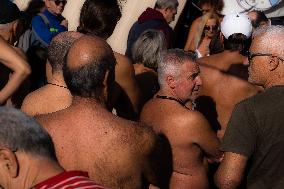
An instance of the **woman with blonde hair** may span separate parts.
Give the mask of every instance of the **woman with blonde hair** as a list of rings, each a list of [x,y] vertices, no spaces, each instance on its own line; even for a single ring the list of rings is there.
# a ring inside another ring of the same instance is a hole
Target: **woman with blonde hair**
[[[217,37],[219,34],[219,30],[220,26],[219,17],[216,13],[208,12],[201,17],[201,22],[199,22],[198,26],[194,35],[192,39],[189,32],[186,44],[184,48],[184,50],[189,51],[189,50],[193,51],[197,51],[198,57],[201,57],[210,55],[209,45],[213,38]]]

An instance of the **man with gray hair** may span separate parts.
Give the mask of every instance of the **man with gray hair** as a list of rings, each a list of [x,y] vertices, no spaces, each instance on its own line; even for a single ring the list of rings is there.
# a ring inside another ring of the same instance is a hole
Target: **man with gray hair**
[[[194,111],[194,107],[192,102],[196,97],[200,88],[202,83],[199,74],[200,72],[199,67],[195,62],[196,57],[194,53],[185,51],[178,49],[172,49],[162,54],[162,60],[158,65],[158,77],[160,89],[154,98],[147,102],[143,108],[140,119],[144,122],[152,126],[156,133],[162,133],[168,138],[172,148],[173,154],[173,171],[170,184],[170,188],[209,188],[209,182],[207,177],[208,171],[204,160],[207,159],[206,164],[209,162],[219,162],[222,155],[218,149],[219,143],[216,135],[213,131],[205,118],[198,111]]]
[[[140,35],[142,33],[146,30],[149,29],[155,29],[163,32],[165,36],[167,42],[167,46],[168,48],[172,46],[173,31],[171,27],[169,25],[170,22],[174,21],[175,17],[177,13],[177,8],[179,4],[177,0],[157,0],[154,9],[148,7],[139,17],[137,21],[134,23],[129,32],[127,42],[127,49],[125,54],[129,57],[132,58],[132,47],[134,43]]]
[[[258,28],[254,33],[248,57],[249,67],[249,82],[264,88],[264,92],[258,94],[239,103],[235,107],[224,136],[221,146],[221,150],[225,152],[224,158],[217,171],[215,180],[218,188],[238,188],[244,178],[246,184],[246,188],[254,189],[259,188],[268,188],[279,189],[284,187],[284,129],[283,130],[284,121],[283,117],[284,111],[284,42],[284,26],[267,26]]]
[[[104,189],[88,178],[88,174],[86,172],[76,171],[66,171],[58,164],[51,137],[48,134],[33,118],[27,116],[20,111],[13,108],[1,107],[0,110],[0,170],[0,188],[10,189],[27,188],[39,189],[46,188],[83,188]]]

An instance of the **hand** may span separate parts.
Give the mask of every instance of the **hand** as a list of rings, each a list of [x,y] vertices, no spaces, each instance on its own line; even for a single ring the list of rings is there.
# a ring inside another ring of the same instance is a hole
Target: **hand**
[[[59,24],[66,27],[67,29],[68,27],[68,20],[64,19],[66,20],[64,20]]]

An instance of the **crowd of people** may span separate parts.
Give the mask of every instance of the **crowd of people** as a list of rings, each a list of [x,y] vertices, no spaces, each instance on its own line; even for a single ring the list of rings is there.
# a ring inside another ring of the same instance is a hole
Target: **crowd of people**
[[[204,189],[208,188],[233,189],[237,188],[260,189],[281,189],[284,185],[284,131],[282,127],[284,123],[282,116],[284,112],[284,26],[267,18],[263,12],[254,10],[244,13],[221,15],[224,4],[222,0],[200,0],[198,4],[203,15],[195,19],[191,25],[184,49],[175,48],[175,32],[169,25],[175,18],[179,4],[178,0],[157,0],[153,8],[147,8],[132,26],[129,32],[125,55],[114,51],[106,41],[112,34],[121,16],[121,11],[117,0],[85,0],[81,10],[77,31],[68,31],[68,21],[61,15],[68,0],[31,0],[27,9],[21,12],[11,0],[0,0],[0,103],[4,107],[0,107],[0,188],[15,189],[21,188],[28,189],[62,188],[127,189]]]

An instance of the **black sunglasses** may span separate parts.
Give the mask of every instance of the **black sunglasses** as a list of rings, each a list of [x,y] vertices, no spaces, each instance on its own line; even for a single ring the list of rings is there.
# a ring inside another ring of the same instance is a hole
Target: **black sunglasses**
[[[252,59],[257,56],[273,56],[273,54],[267,53],[252,53],[248,51],[247,53],[248,59],[249,64],[251,64]],[[282,61],[284,61],[284,59],[278,56],[276,57]]]
[[[209,31],[211,29],[214,31],[218,30],[219,26],[218,28],[218,25],[212,26],[206,26],[205,24],[204,29],[204,30],[208,30]]]
[[[61,1],[63,0],[54,0],[54,3],[58,6],[59,6],[61,2],[62,3],[64,7],[66,5],[67,1],[65,0]]]

